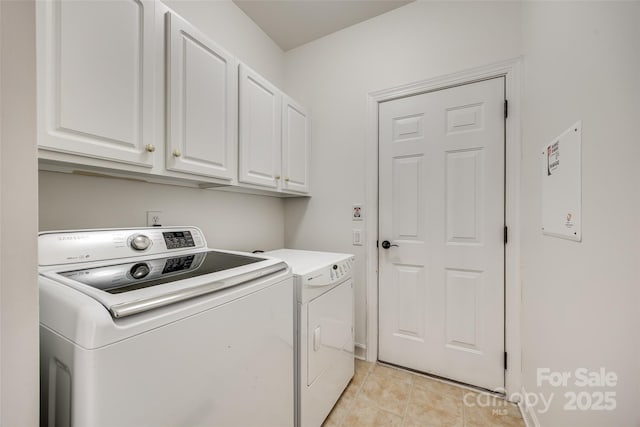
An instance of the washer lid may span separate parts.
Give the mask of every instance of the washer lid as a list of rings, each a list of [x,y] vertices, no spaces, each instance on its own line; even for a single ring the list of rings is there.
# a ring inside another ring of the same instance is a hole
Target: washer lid
[[[117,294],[200,276],[264,261],[264,258],[260,258],[216,251],[194,253],[178,254],[168,257],[133,261],[122,264],[114,264],[59,272],[58,274],[65,277],[112,294]]]
[[[234,286],[287,269],[287,265],[280,260],[254,257],[241,253],[217,251],[201,251],[199,252],[185,252],[168,257],[144,259],[129,259],[128,262],[117,264],[93,263],[89,265],[79,264],[41,271],[42,275],[66,285],[92,297],[104,305],[115,319],[139,313]]]

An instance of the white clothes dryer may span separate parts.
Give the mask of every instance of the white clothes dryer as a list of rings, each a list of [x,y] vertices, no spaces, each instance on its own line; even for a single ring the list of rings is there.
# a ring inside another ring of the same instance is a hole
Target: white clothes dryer
[[[269,256],[283,260],[290,266],[293,272],[296,303],[295,359],[296,363],[296,425],[300,427],[320,427],[354,375],[354,305],[352,270],[355,259],[353,255],[347,254],[282,249],[264,253]]]

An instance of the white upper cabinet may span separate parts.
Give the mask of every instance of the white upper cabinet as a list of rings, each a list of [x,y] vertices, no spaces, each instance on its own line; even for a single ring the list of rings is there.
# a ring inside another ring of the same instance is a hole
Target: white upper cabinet
[[[283,187],[284,191],[290,191],[302,193],[309,193],[309,187],[310,135],[310,120],[307,111],[302,107],[285,95],[283,98],[283,124],[282,147],[283,152],[282,161],[282,175],[284,180]]]
[[[270,82],[243,64],[159,0],[39,0],[36,4],[38,142],[40,167],[46,170],[79,170],[117,176],[133,176],[151,181],[203,187],[221,186],[231,190],[281,196],[307,195],[309,191],[310,121],[307,111],[284,94]]]
[[[281,121],[282,107],[282,94],[276,87],[241,63],[239,71],[240,80],[239,85],[239,182],[280,190],[281,186],[281,137],[282,125]]]
[[[166,168],[171,170],[234,181],[237,176],[237,63],[235,58],[218,46],[187,22],[169,11],[166,15],[166,73],[167,121]]]
[[[73,154],[151,168],[153,161],[153,119],[154,53],[153,44],[154,22],[154,2],[145,0],[96,1],[69,1],[48,0],[36,2],[38,26],[37,44],[38,76],[38,143],[41,150]]]

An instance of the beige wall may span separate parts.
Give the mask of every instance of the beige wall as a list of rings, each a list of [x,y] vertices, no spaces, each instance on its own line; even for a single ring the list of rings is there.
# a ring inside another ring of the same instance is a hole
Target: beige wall
[[[15,426],[26,427],[38,425],[39,392],[37,256],[36,238],[37,228],[37,179],[35,113],[35,56],[34,1],[1,1],[0,4],[0,189],[0,422],[1,426],[11,427]]]
[[[520,55],[520,2],[443,2],[419,1],[300,47],[286,53],[286,92],[311,109],[312,131],[311,199],[292,199],[285,202],[285,243],[287,247],[315,249],[354,253],[358,259],[355,272],[356,290],[356,343],[366,345],[366,306],[364,265],[365,247],[351,245],[353,227],[365,230],[367,210],[377,208],[366,205],[363,222],[351,222],[351,204],[365,202],[365,151],[367,94],[372,91],[391,87],[515,57]],[[374,236],[365,236],[369,244],[375,244]]]
[[[640,2],[525,2],[523,8],[523,46],[525,58],[525,84],[523,110],[522,217],[523,354],[524,386],[528,392],[555,394],[551,410],[538,416],[542,425],[550,427],[577,426],[611,426],[628,427],[640,425],[640,342],[638,330],[640,323],[640,167],[640,144],[636,125],[640,115]],[[542,146],[581,118],[583,122],[582,157],[583,241],[579,243],[540,235],[541,192],[538,153]],[[537,387],[536,374],[538,368],[572,372],[581,367],[596,370],[602,367],[619,375],[618,385],[613,388]],[[565,392],[606,391],[616,391],[617,407],[615,411],[564,411]]]

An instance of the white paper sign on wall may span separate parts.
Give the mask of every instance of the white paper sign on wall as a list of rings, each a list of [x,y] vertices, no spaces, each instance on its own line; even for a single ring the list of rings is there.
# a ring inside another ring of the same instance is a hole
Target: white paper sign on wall
[[[580,120],[548,144],[543,147],[541,155],[542,185],[542,234],[577,241],[581,241],[581,129],[582,123]]]

